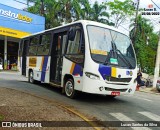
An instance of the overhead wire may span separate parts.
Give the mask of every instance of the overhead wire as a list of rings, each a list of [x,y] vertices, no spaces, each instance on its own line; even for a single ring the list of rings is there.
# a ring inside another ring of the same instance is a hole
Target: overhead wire
[[[156,22],[154,26],[159,24],[160,26],[160,22],[158,20],[157,24]]]
[[[129,32],[130,32],[130,31],[121,25],[120,25],[122,28]]]
[[[157,7],[158,8],[160,9],[160,7],[152,0],[151,0]]]
[[[14,1],[22,4],[27,5],[26,3],[16,0],[12,0]]]
[[[30,6],[32,5],[29,5],[29,3],[34,3],[35,5],[35,2],[33,1],[28,3],[28,4],[17,0],[12,0],[18,3],[19,3]],[[25,0],[26,2],[28,1],[26,0]]]
[[[156,18],[152,18],[148,16],[145,16],[146,19],[147,17],[148,21],[149,19],[153,26],[154,26],[158,24],[159,23],[156,23],[160,21],[160,17]]]

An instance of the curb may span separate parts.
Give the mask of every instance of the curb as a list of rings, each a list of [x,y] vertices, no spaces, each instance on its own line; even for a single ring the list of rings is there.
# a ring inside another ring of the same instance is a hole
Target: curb
[[[153,94],[160,95],[160,93],[152,92],[151,91],[139,90],[139,92],[149,93]]]
[[[12,90],[27,94],[32,96],[38,98],[49,101],[49,102],[54,103],[55,106],[60,107],[67,110],[75,115],[79,117],[83,120],[87,122],[90,126],[96,130],[103,130],[99,128],[98,128],[96,123],[92,122],[93,121],[89,119],[77,111],[68,107],[57,102],[52,100],[47,97],[42,96],[44,97],[42,97],[37,95],[33,93],[30,93],[19,90],[14,89],[6,87],[1,87],[3,88]]]

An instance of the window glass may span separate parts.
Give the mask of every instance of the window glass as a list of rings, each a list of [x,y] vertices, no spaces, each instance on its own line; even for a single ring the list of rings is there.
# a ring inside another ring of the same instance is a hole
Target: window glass
[[[46,44],[50,44],[51,42],[51,34],[44,34],[43,36],[42,34],[42,39],[41,43],[42,45]]]
[[[91,56],[94,61],[100,63],[102,63],[106,65],[114,66],[118,66],[126,68],[135,68],[136,66],[136,62],[133,47],[129,38],[125,35],[119,32],[105,28],[100,27],[96,26],[87,26],[89,40]]]
[[[72,61],[81,65],[83,65],[84,59],[84,41],[82,37],[82,34],[80,29],[77,29],[76,32],[75,37],[73,41],[69,40],[68,43],[66,55],[67,59],[68,58]]]
[[[58,36],[58,44],[57,42],[58,46],[57,44],[56,49],[58,51],[60,51],[61,47],[61,44],[62,36]]]
[[[44,34],[43,36],[42,34],[41,41],[41,42],[37,49],[37,55],[48,55],[49,54],[51,39],[51,34]]]
[[[79,30],[77,30],[76,33],[74,40],[75,41],[70,41],[69,39],[68,43],[67,54],[79,54],[80,52],[80,45],[81,31]]]
[[[30,46],[29,49],[28,55],[33,56],[35,56],[37,51],[37,46]]]
[[[126,37],[123,35],[114,31],[111,31],[111,35],[113,38],[114,43],[115,41],[116,46],[124,56],[127,56],[129,58],[134,58],[134,54],[133,49],[131,45],[130,39],[127,37]]]
[[[29,56],[35,56],[37,53],[37,45],[39,42],[39,36],[35,36],[30,39],[30,43],[28,53]],[[25,43],[24,42],[24,44],[25,44]]]
[[[30,42],[30,46],[35,45],[37,45],[39,42],[39,37],[37,36],[33,36],[35,37],[32,37]]]
[[[65,52],[65,48],[66,44],[67,35],[63,35],[63,36],[62,49],[62,54],[66,53]]]

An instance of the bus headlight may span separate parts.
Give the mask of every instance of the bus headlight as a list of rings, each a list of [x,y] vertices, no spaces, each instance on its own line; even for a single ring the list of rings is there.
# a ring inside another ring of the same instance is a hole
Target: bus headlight
[[[85,72],[86,76],[92,79],[100,80],[99,79],[101,78],[97,75],[89,72]]]

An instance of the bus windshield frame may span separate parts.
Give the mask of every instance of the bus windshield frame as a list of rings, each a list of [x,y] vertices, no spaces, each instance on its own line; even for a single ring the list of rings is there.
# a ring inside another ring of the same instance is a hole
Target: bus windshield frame
[[[117,31],[102,27],[98,26],[91,25],[87,25],[87,29],[89,42],[90,52],[92,60],[98,63],[110,66],[121,67],[119,68],[135,69],[136,65],[136,59],[135,54],[131,41],[128,36]]]

